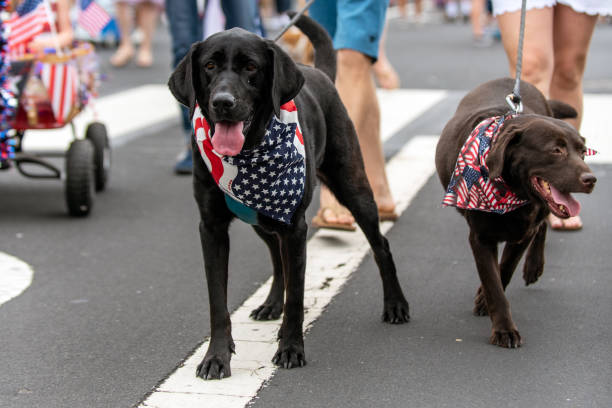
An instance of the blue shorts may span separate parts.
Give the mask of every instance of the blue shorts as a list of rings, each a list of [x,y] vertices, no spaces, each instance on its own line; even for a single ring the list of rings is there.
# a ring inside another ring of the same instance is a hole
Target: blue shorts
[[[358,51],[370,57],[375,61],[378,56],[378,49],[380,40],[384,27],[386,10],[388,6],[389,0],[316,0],[309,10],[309,15],[325,28],[333,39],[334,49],[350,49]]]

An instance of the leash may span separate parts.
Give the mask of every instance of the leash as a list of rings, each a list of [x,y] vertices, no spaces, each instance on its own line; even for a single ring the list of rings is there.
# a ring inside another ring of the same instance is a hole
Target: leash
[[[308,9],[314,2],[316,0],[309,0],[305,5],[290,21],[283,29],[274,39],[273,41],[275,42],[279,40],[286,31],[294,25],[297,21]]]
[[[512,110],[517,114],[522,113],[523,107],[520,92],[520,81],[522,66],[523,47],[525,26],[526,6],[526,0],[522,0],[521,12],[520,27],[518,47],[516,68],[515,73],[515,85],[512,93],[506,96],[506,101]]]

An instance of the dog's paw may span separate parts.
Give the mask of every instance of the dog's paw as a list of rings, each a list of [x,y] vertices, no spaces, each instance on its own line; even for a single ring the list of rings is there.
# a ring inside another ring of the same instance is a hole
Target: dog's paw
[[[487,316],[488,314],[488,310],[484,294],[482,287],[479,287],[475,296],[474,301],[474,306],[473,311],[474,315],[479,316]]]
[[[231,371],[230,364],[231,354],[234,350],[232,345],[224,352],[218,352],[214,351],[209,348],[203,360],[198,366],[196,370],[196,376],[206,380],[215,379],[222,379],[231,376]]]
[[[279,345],[279,348],[274,356],[272,360],[273,363],[281,367],[289,369],[296,367],[302,367],[306,365],[304,350],[303,346],[297,345],[289,345],[287,346]]]
[[[274,320],[279,319],[282,312],[283,306],[282,302],[274,302],[276,303],[268,304],[264,303],[255,309],[250,313],[250,317],[254,320],[264,321],[267,320]]]
[[[393,324],[400,324],[408,322],[410,318],[409,313],[409,307],[408,303],[404,299],[399,301],[391,302],[385,302],[382,317],[382,321]]]
[[[517,329],[503,330],[496,330],[494,329],[491,336],[489,341],[491,344],[506,348],[519,348],[522,344],[522,339]]]
[[[542,276],[544,268],[544,263],[532,265],[526,262],[524,267],[523,276],[526,286],[534,283],[538,281],[538,279]]]

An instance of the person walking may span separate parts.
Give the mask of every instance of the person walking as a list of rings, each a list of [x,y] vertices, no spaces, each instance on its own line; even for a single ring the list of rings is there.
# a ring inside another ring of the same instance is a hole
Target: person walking
[[[163,7],[163,0],[116,0],[115,5],[116,15],[120,31],[120,41],[119,46],[114,54],[110,57],[110,63],[115,67],[120,67],[124,66],[130,62],[134,55],[134,47],[132,43],[131,33],[135,14],[136,23],[142,34],[142,41],[139,47],[136,62],[139,67],[147,68],[153,65],[153,56],[152,47],[153,35],[156,28],[160,13]]]
[[[579,131],[583,110],[583,89],[582,85],[590,41],[599,15],[612,15],[612,1],[606,0],[527,0],[527,6],[522,67],[522,79],[534,85],[548,98],[564,102],[575,108],[578,113],[577,118],[565,120]],[[515,0],[493,0],[493,12],[497,19],[509,65],[510,73],[514,78],[516,63],[519,35],[521,1]],[[582,228],[583,224],[578,216],[563,220],[551,214],[548,221],[552,229],[575,230]]]
[[[334,48],[338,50],[336,85],[339,94],[356,129],[364,161],[366,173],[379,209],[379,215],[382,220],[392,220],[397,218],[394,201],[389,186],[385,169],[385,163],[380,136],[380,112],[373,77],[372,64],[376,62],[379,50],[379,44],[385,23],[385,16],[388,4],[388,0],[328,0],[314,2],[310,9],[310,16],[318,22],[328,31],[334,42]],[[313,224],[318,227],[339,229],[354,230],[354,219],[348,210],[339,204],[328,188],[322,185],[319,211],[313,219]]]

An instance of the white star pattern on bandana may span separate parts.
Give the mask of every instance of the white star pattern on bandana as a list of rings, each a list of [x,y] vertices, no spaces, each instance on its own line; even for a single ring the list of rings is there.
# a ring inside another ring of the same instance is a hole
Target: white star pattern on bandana
[[[235,200],[260,213],[276,220],[289,224],[295,210],[301,201],[304,192],[305,176],[305,152],[295,104],[291,101],[281,106],[280,118],[273,117],[268,124],[263,141],[258,147],[249,151],[242,151],[234,157],[220,155],[212,149],[210,128],[197,106],[193,118],[193,125],[198,146],[202,157],[213,177],[221,189]]]

